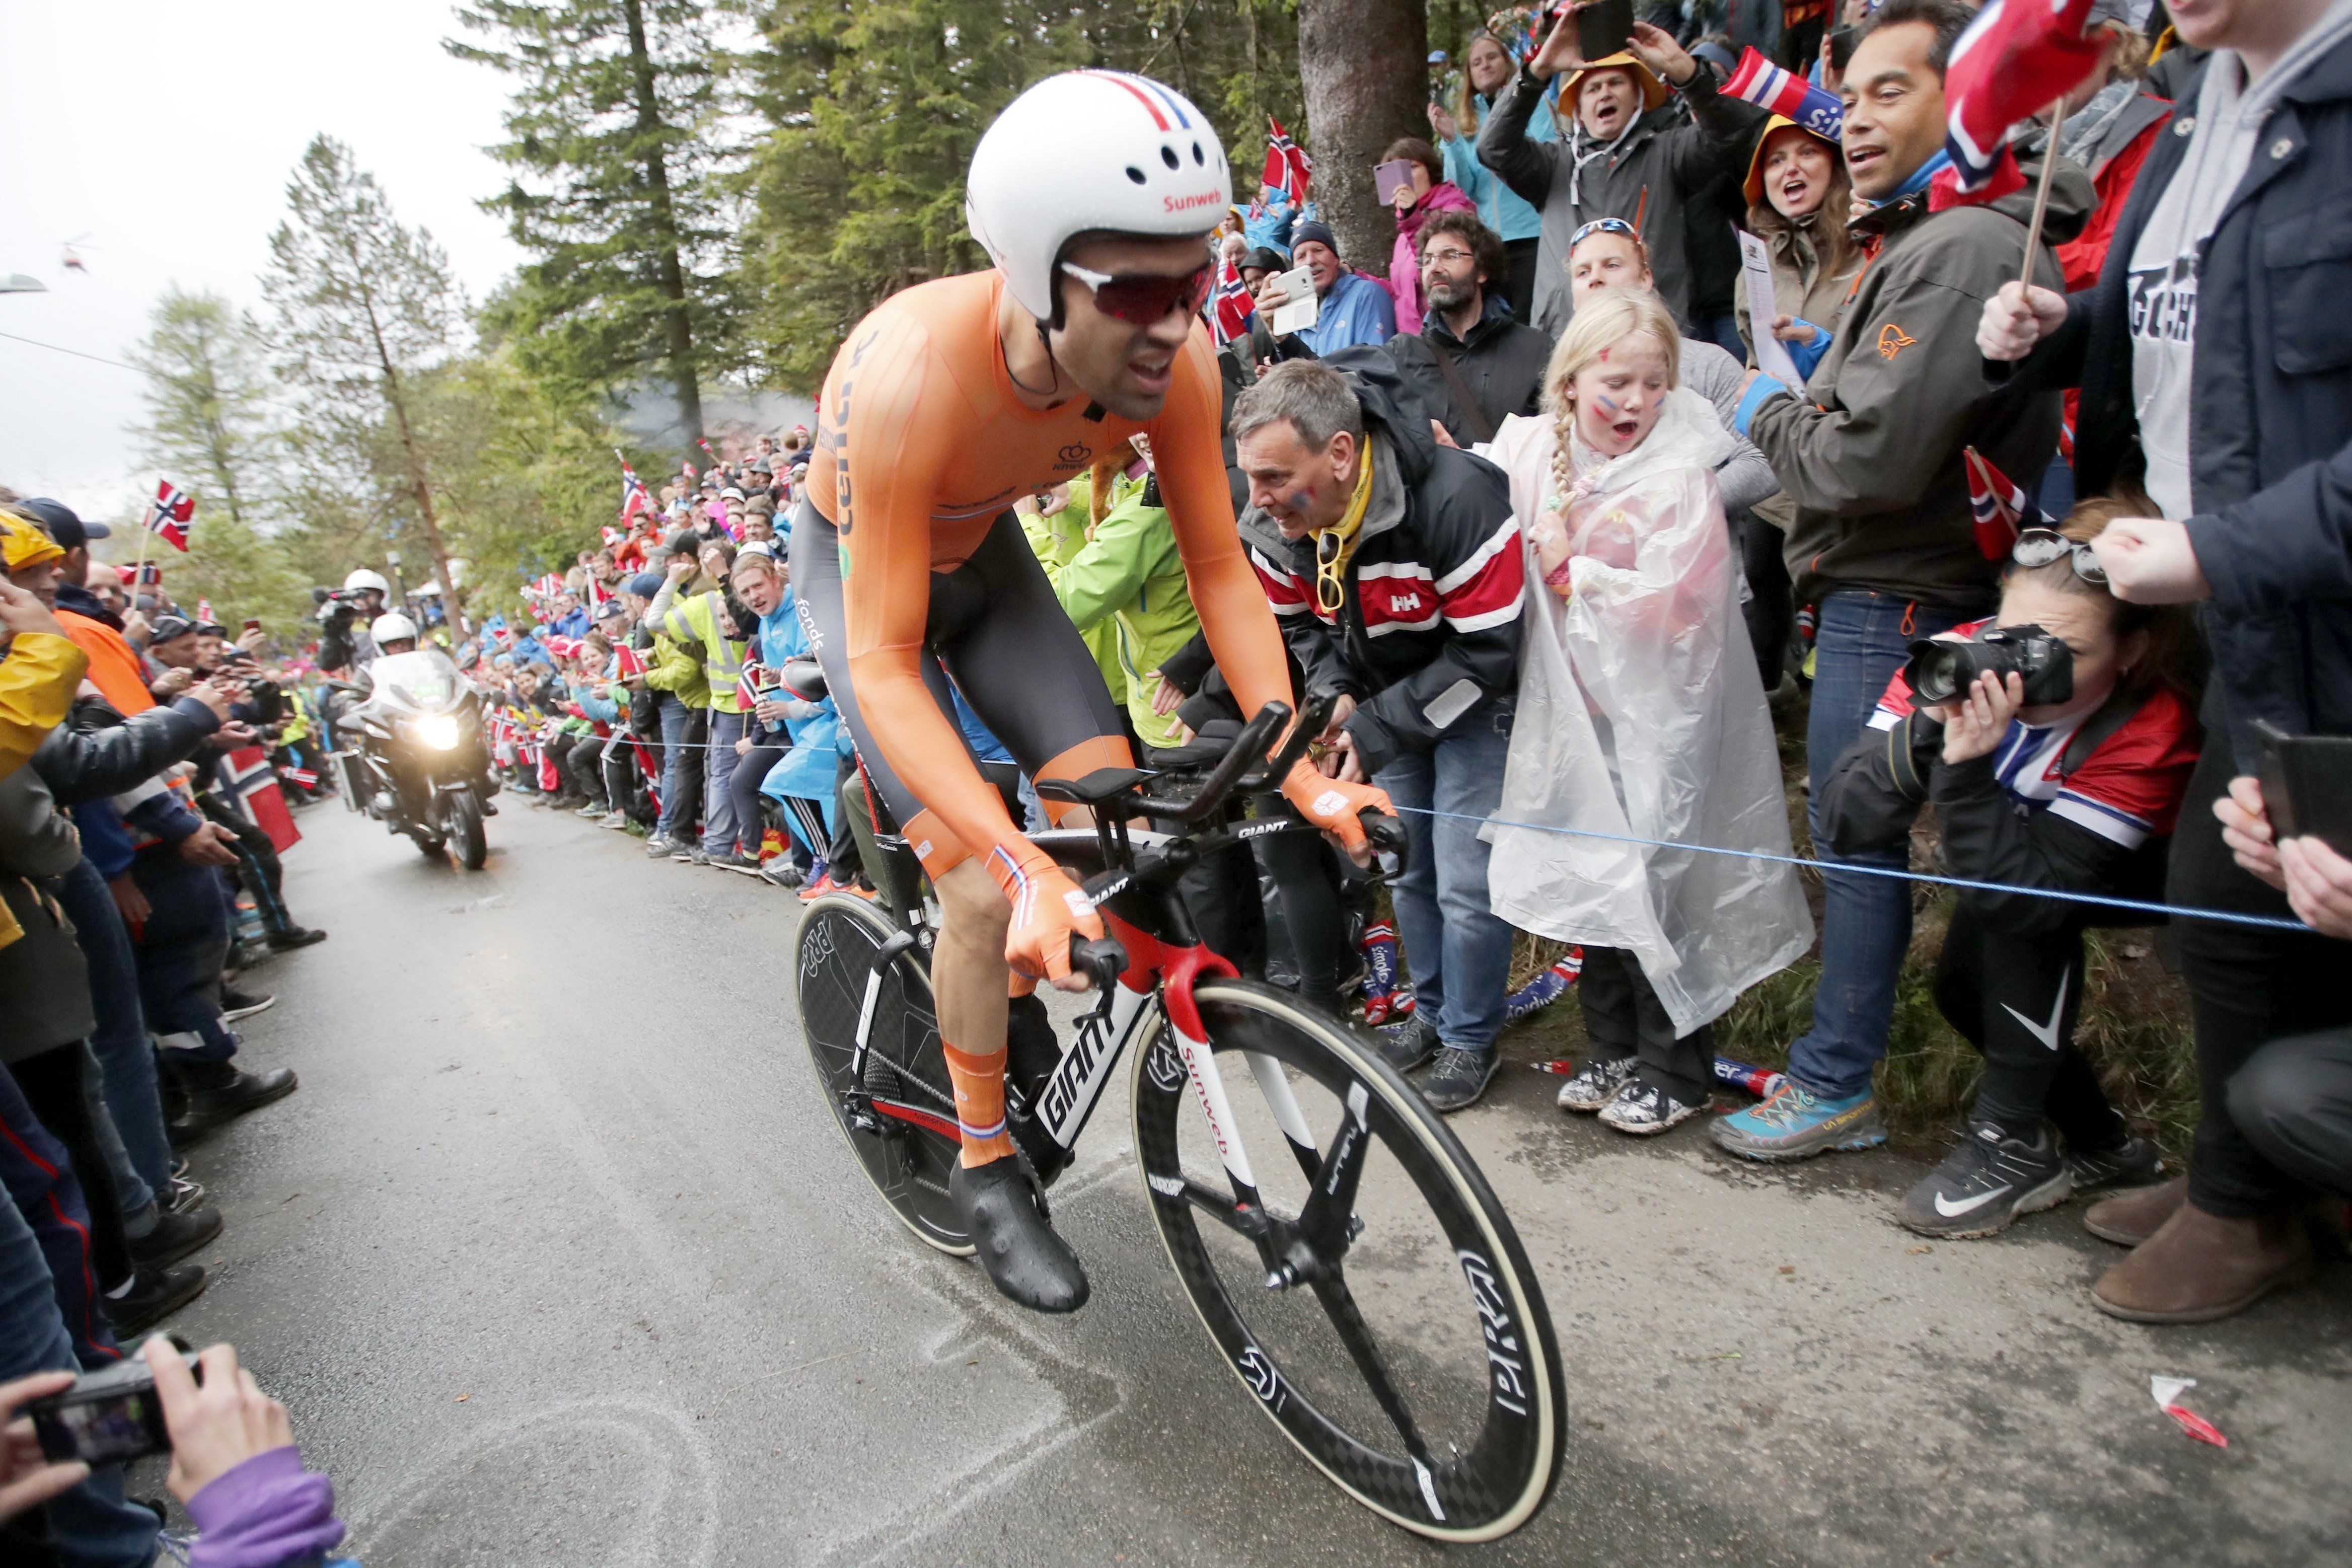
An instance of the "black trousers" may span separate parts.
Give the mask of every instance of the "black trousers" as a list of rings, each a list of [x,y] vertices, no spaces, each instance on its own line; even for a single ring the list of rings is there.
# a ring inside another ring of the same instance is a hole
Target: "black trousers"
[[[2231,1114],[2231,1081],[2270,1041],[2352,1025],[2352,988],[2344,978],[2352,946],[2313,932],[2268,929],[2184,919],[2175,926],[2183,971],[2192,999],[2202,1104],[2189,1175],[2190,1199],[2202,1210],[2229,1218],[2276,1212],[2301,1199],[2304,1185],[2272,1161]],[[2285,896],[2236,865],[2211,810],[2235,771],[2225,733],[2210,727],[2171,845],[2167,892],[2173,904],[2238,911],[2293,919]]]
[[[1766,693],[1777,687],[1784,674],[1788,645],[1794,630],[1793,589],[1785,560],[1786,534],[1752,512],[1742,510],[1737,519],[1743,569],[1752,597],[1741,607]]]
[[[1637,1059],[1636,1077],[1647,1087],[1661,1090],[1684,1104],[1706,1106],[1713,1086],[1712,1025],[1704,1025],[1688,1035],[1675,1036],[1671,1019],[1633,953],[1627,950],[1587,946],[1578,990],[1593,1057],[1607,1060]]]
[[[2352,1030],[2334,1030],[2277,1040],[2261,1048],[2229,1082],[2228,1107],[2239,1129],[2273,1166],[2298,1181],[2340,1197],[2352,1198]]]
[[[1537,277],[1538,237],[1505,241],[1507,270],[1503,291],[1515,320],[1523,325],[1532,325],[1532,298]]]
[[[272,936],[284,935],[293,924],[281,897],[283,865],[267,832],[207,790],[196,796],[199,806],[208,820],[228,830],[236,837],[236,880],[253,898],[266,932]]]
[[[1270,834],[1252,841],[1252,848],[1277,888],[1281,933],[1286,938],[1300,976],[1299,995],[1307,1004],[1337,1014],[1341,1010],[1338,987],[1351,969],[1348,943],[1349,925],[1341,882],[1333,866],[1331,851],[1318,833],[1287,832]],[[1269,924],[1260,915],[1261,932]],[[1246,891],[1254,897],[1257,892],[1254,884]],[[1260,938],[1270,946],[1270,934]]]
[[[750,751],[739,758],[728,785],[740,840],[756,855],[764,833],[761,786],[769,771],[791,751],[789,741],[780,737],[777,744],[755,744]]]
[[[8,1069],[37,1119],[67,1149],[90,1212],[91,1254],[102,1291],[112,1291],[129,1279],[132,1271],[118,1192],[96,1128],[96,1063],[84,1042],[77,1040],[10,1063]]]
[[[2046,1115],[2074,1149],[2110,1150],[2125,1139],[2127,1128],[2107,1101],[2094,1071],[2072,1045],[2080,1010],[2084,972],[2081,925],[2037,937],[2019,936],[1990,928],[1964,899],[1956,904],[1936,974],[1934,994],[1942,1016],[1987,1059],[1974,1113],[2015,1132],[2028,1131]]]
[[[591,734],[563,737],[568,743],[559,763],[571,792],[591,801],[604,800],[601,764],[604,740]]]

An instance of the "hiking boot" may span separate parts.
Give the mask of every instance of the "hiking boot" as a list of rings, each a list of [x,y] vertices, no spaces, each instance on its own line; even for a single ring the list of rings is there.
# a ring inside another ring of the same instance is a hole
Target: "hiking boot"
[[[136,1269],[161,1270],[202,1248],[219,1235],[225,1224],[220,1211],[208,1206],[185,1211],[162,1208],[154,1228],[144,1236],[128,1239],[128,1249]]]
[[[1378,1030],[1377,1051],[1381,1059],[1399,1073],[1408,1072],[1427,1062],[1439,1052],[1441,1046],[1434,1026],[1416,1012],[1400,1022],[1381,1027]]]
[[[243,1071],[230,1061],[200,1061],[172,1063],[170,1070],[187,1098],[179,1120],[167,1127],[178,1143],[177,1129],[184,1124],[196,1135],[293,1092],[299,1083],[292,1069],[281,1068],[257,1074]]]
[[[2314,1267],[2311,1245],[2299,1218],[2292,1212],[2238,1218],[2210,1215],[2185,1200],[2152,1236],[2100,1279],[2091,1290],[2094,1305],[2112,1317],[2147,1323],[2193,1323],[2215,1321],[2244,1310],[2273,1291],[2307,1280]]]
[[[128,1290],[120,1296],[100,1297],[100,1306],[118,1340],[131,1339],[202,1294],[209,1281],[205,1269],[194,1264],[163,1269],[136,1268]]]
[[[2071,1196],[2071,1170],[2048,1126],[2037,1123],[2032,1140],[2014,1135],[1991,1121],[1978,1121],[1941,1164],[1910,1191],[1897,1210],[1898,1222],[1920,1235],[1954,1239],[1992,1237],[2023,1214],[2056,1207]]]
[[[1599,1110],[1598,1120],[1618,1131],[1638,1136],[1655,1135],[1699,1113],[1705,1105],[1685,1103],[1665,1091],[1643,1082],[1638,1077],[1628,1079],[1615,1096]]]
[[[1450,1113],[1474,1104],[1483,1094],[1499,1066],[1499,1051],[1494,1048],[1477,1049],[1445,1047],[1439,1051],[1433,1067],[1422,1082],[1421,1090],[1426,1103],[1442,1113]]]
[[[1632,1077],[1637,1065],[1637,1057],[1631,1055],[1612,1059],[1591,1058],[1560,1087],[1557,1103],[1565,1110],[1586,1113],[1598,1112],[1611,1103]]]
[[[1884,1145],[1886,1135],[1870,1090],[1836,1099],[1822,1098],[1790,1078],[1769,1099],[1747,1110],[1718,1118],[1711,1127],[1715,1141],[1727,1152],[1758,1161],[1779,1162],[1807,1158],[1829,1149],[1857,1150]]]
[[[2139,1187],[2160,1180],[2163,1158],[2152,1143],[2136,1135],[2127,1135],[2121,1145],[2106,1150],[2067,1149],[2066,1157],[2071,1172],[2073,1192],[2078,1195],[2104,1187]]]
[[[275,995],[244,993],[224,982],[221,988],[222,1023],[232,1023],[258,1013],[275,1005]]]
[[[2181,1176],[2158,1185],[2119,1193],[2089,1206],[2084,1216],[2084,1228],[2096,1237],[2126,1247],[2137,1247],[2152,1238],[2186,1201],[2188,1178]]]
[[[284,952],[308,946],[327,940],[328,934],[322,929],[302,927],[289,925],[284,930],[268,934],[267,941],[269,947],[278,952]]]
[[[977,1258],[994,1287],[1008,1300],[1034,1311],[1056,1313],[1076,1311],[1088,1299],[1090,1289],[1078,1257],[1053,1229],[1042,1191],[1016,1157],[1001,1157],[976,1167],[958,1164],[950,1179],[950,1193],[966,1223]]]

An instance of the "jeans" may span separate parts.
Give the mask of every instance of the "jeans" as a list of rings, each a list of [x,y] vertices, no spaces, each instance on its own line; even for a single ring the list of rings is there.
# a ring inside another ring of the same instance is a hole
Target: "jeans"
[[[1488,883],[1489,845],[1477,836],[1481,824],[1498,809],[1516,703],[1507,696],[1491,700],[1465,717],[1429,754],[1401,756],[1372,779],[1398,808],[1408,841],[1407,868],[1391,890],[1420,1017],[1433,1020],[1442,1044],[1467,1050],[1490,1050],[1503,1024],[1514,929],[1492,912]]]
[[[137,1185],[118,1182],[126,1211],[137,1209],[167,1186],[173,1158],[166,1133],[156,1067],[139,999],[137,967],[129,936],[104,881],[87,857],[60,881],[58,901],[77,928],[79,942],[89,969],[96,1028],[89,1041],[102,1070],[104,1102]]]
[[[1824,1098],[1843,1098],[1869,1089],[1873,1070],[1886,1050],[1898,976],[1912,930],[1911,886],[1898,878],[1826,873],[1822,942],[1822,968],[1810,1030],[1790,1047],[1789,1075]],[[1863,736],[1877,700],[1907,657],[1907,643],[1942,632],[1971,616],[1939,611],[1874,591],[1848,590],[1832,593],[1821,601],[1815,646],[1816,666],[1807,738],[1811,796],[1809,810],[1817,859],[1905,867],[1903,852],[1840,857],[1828,848],[1820,813],[1830,774],[1839,756]]]
[[[753,831],[756,849],[758,819],[756,810],[749,824],[740,822],[730,788],[739,758],[733,747],[745,734],[745,716],[727,713],[714,707],[709,711],[705,770],[706,805],[702,844],[710,854],[723,854],[735,850],[739,837],[747,825]]]
[[[1690,335],[1698,340],[1711,342],[1722,348],[1743,367],[1748,361],[1748,346],[1739,332],[1736,313],[1727,312],[1706,317],[1698,320]]]
[[[61,1318],[58,1294],[39,1240],[14,1203],[0,1203],[0,1383],[46,1371],[79,1371],[75,1344]],[[47,1525],[59,1559],[79,1568],[144,1568],[156,1555],[160,1521],[148,1510],[125,1502],[121,1467],[109,1465],[46,1505]],[[37,1521],[27,1519],[16,1522],[37,1530]]]
[[[92,1371],[121,1357],[100,1302],[102,1280],[89,1203],[65,1142],[42,1121],[13,1071],[0,1068],[0,1180],[9,1201],[0,1204],[0,1212],[12,1212],[26,1223],[37,1256],[44,1260],[41,1293],[50,1301],[50,1322],[59,1324],[71,1343],[68,1366],[77,1360]],[[13,1281],[0,1282],[1,1295]]]
[[[693,819],[700,800],[701,757],[696,747],[707,738],[707,710],[693,708],[671,694],[662,693],[659,698],[659,717],[664,751],[661,812],[657,834],[675,842]]]

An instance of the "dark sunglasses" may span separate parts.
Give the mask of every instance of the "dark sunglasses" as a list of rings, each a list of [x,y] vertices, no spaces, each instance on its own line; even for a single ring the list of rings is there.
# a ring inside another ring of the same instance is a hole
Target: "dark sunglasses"
[[[2074,573],[2085,581],[2104,586],[2108,582],[2107,571],[2099,561],[2091,544],[2069,539],[2055,530],[2036,528],[2021,530],[2011,551],[2011,560],[2031,570],[2047,566],[2071,555]]]
[[[1196,313],[1207,300],[1213,283],[1213,264],[1204,263],[1197,271],[1180,277],[1155,275],[1116,276],[1097,272],[1065,260],[1059,269],[1087,285],[1093,293],[1097,308],[1114,319],[1140,326],[1154,326],[1173,312]]]

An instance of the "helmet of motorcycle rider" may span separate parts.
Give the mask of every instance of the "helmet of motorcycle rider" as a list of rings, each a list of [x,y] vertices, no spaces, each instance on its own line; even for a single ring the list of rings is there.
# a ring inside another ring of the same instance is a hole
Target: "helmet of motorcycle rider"
[[[405,641],[413,645],[417,640],[418,632],[415,622],[404,614],[391,612],[377,617],[371,625],[370,633],[380,653],[387,650],[387,645],[395,642]]]
[[[348,574],[342,585],[343,591],[373,590],[388,597],[391,586],[383,576],[369,569],[360,568]]]
[[[1175,90],[1148,78],[1108,70],[1065,71],[1038,82],[1008,105],[984,133],[974,152],[968,174],[966,213],[969,229],[1004,276],[1009,293],[1039,323],[1059,325],[1056,271],[1065,248],[1075,236],[1093,230],[1165,238],[1204,236],[1228,215],[1232,189],[1230,170],[1217,132],[1199,110]]]

